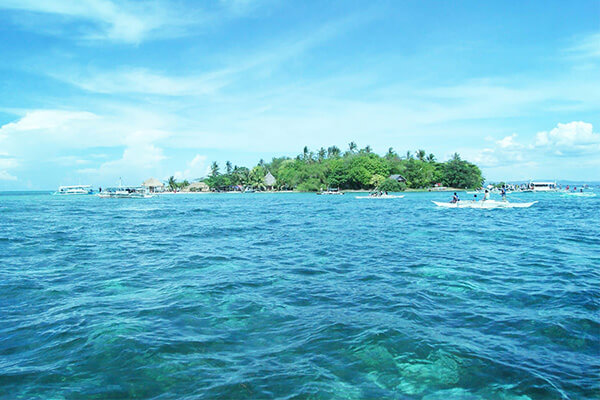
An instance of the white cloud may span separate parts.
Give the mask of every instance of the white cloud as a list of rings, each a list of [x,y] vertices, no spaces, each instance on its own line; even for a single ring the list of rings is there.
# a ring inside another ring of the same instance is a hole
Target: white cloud
[[[151,175],[156,172],[160,162],[166,159],[162,149],[152,144],[146,143],[137,143],[126,147],[120,159],[108,161],[103,163],[97,168],[89,168],[77,170],[77,172],[97,180],[110,181],[116,181],[117,178],[123,176],[128,180],[125,184],[135,185],[142,180],[145,175]]]
[[[4,170],[0,170],[0,180],[11,181],[16,181],[17,179],[17,178],[6,171]]]
[[[187,163],[187,168],[183,171],[179,171],[175,172],[174,177],[178,180],[188,179],[188,180],[200,178],[204,176],[208,173],[209,167],[207,164],[207,157],[203,155],[197,154],[191,161]]]
[[[538,132],[533,140],[525,141],[519,141],[516,133],[494,141],[492,145],[479,150],[475,149],[463,149],[461,153],[478,165],[485,168],[505,168],[509,166],[514,169],[525,170],[536,165],[552,163],[553,167],[562,163],[571,164],[575,161],[581,165],[596,165],[595,161],[585,157],[600,154],[600,134],[593,132],[592,124],[580,121],[575,121],[567,123],[559,123],[553,130]]]
[[[34,110],[27,113],[16,122],[11,122],[0,127],[0,136],[7,136],[13,133],[28,131],[55,130],[80,121],[91,121],[98,117],[92,113],[77,111],[49,110]]]
[[[94,30],[80,34],[82,38],[91,40],[98,39],[124,42],[129,43],[137,43],[152,35],[167,36],[175,34],[176,29],[191,23],[191,19],[184,14],[174,12],[175,7],[171,4],[160,1],[144,2],[100,0],[58,0],[46,1],[24,0],[0,0],[0,8],[35,13],[43,15],[53,15],[63,17],[60,22],[65,24],[72,20],[81,20],[93,24]],[[28,27],[36,29],[33,25]],[[23,23],[27,23],[26,19]]]
[[[16,121],[8,123],[0,127],[0,140],[7,142],[17,151],[25,152],[29,150],[44,148],[49,151],[58,148],[85,148],[105,146],[120,146],[143,142],[148,143],[169,137],[170,133],[162,128],[169,125],[167,114],[163,113],[159,114],[149,111],[133,109],[122,109],[120,114],[114,114],[100,115],[85,111],[43,110],[34,110],[28,111]]]
[[[11,157],[8,153],[0,153],[0,180],[9,181],[16,181],[17,179],[15,176],[8,172],[8,169],[11,169],[17,167],[18,163],[16,159]]]
[[[600,134],[593,132],[592,124],[581,121],[574,121],[566,124],[560,123],[555,128],[548,132],[546,131],[538,132],[535,141],[535,146],[541,148],[552,151],[557,155],[563,155],[567,154],[574,155],[593,152],[600,152]]]
[[[178,76],[169,76],[142,68],[131,68],[116,71],[78,75],[74,73],[63,74],[59,73],[51,75],[55,78],[68,82],[85,90],[97,93],[109,93],[113,94],[126,93],[135,93],[174,96],[212,94],[229,82],[226,78],[227,71],[219,71],[199,76],[182,77]]]

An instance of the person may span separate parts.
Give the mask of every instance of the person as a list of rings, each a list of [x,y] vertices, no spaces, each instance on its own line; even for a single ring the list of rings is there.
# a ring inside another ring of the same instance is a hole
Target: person
[[[456,203],[460,200],[459,199],[456,192],[454,192],[453,199],[452,197],[451,203]]]
[[[506,201],[506,190],[504,186],[502,186],[501,191],[502,200],[505,201]]]
[[[488,198],[488,193],[490,192],[486,189],[484,193],[484,197],[483,197],[482,201],[486,201]]]
[[[476,202],[478,201],[477,197],[477,193],[476,195],[475,193],[473,201]]]
[[[580,189],[580,193],[583,193],[583,191],[581,187]]]

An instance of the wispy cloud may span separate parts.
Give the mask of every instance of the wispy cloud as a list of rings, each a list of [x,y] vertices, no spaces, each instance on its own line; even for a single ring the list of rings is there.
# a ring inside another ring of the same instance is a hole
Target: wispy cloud
[[[18,178],[7,171],[18,166],[18,163],[16,159],[12,157],[7,153],[0,153],[0,180],[9,181],[16,181]]]
[[[146,94],[172,96],[206,95],[214,93],[228,83],[227,71],[219,71],[198,76],[171,76],[141,68],[125,68],[110,72],[99,72],[84,74],[70,73],[66,74],[58,73],[50,74],[55,78],[65,81],[85,90],[96,93],[117,94]]]
[[[571,56],[580,59],[596,59],[600,58],[600,33],[596,32],[580,37],[578,37],[571,46],[566,48],[566,53]]]
[[[89,40],[105,40],[129,43],[138,43],[150,36],[167,36],[177,34],[178,30],[192,23],[191,16],[176,12],[176,8],[161,1],[145,2],[135,2],[127,0],[116,1],[106,0],[60,0],[46,1],[24,0],[0,0],[0,8],[16,11],[33,13],[39,16],[60,17],[56,24],[68,26],[70,34],[74,32],[73,22],[84,22],[88,25],[78,25],[76,31],[80,39]],[[17,19],[29,29],[40,29],[34,25],[28,26],[28,19]],[[192,15],[197,20],[200,15]],[[42,24],[41,29],[45,28]]]

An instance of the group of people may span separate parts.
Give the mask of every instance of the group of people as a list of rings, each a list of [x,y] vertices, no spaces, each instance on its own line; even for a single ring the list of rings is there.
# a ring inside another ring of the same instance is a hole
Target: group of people
[[[375,197],[388,196],[388,192],[386,191],[376,191],[372,193],[371,192],[369,196],[371,197]]]
[[[506,190],[504,186],[500,189],[500,193],[502,197],[502,201],[506,201]],[[460,200],[456,192],[454,192],[451,202],[452,203],[458,203]],[[484,193],[483,197],[481,201],[485,201],[488,200],[490,192],[486,189]],[[475,194],[473,200],[474,201],[478,201],[477,194]]]

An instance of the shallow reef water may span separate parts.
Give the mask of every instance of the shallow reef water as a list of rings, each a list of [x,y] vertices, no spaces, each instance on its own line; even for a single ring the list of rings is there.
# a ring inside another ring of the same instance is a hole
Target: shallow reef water
[[[36,193],[0,193],[0,399],[127,399],[136,398],[169,399],[491,399],[512,400],[600,398],[600,199],[550,194],[511,194],[510,201],[540,201],[529,209],[439,209],[431,201],[450,200],[446,193],[407,193],[404,199],[358,200],[352,196],[316,196],[312,194],[214,194],[158,196],[150,199],[103,199],[93,196],[70,197]]]

